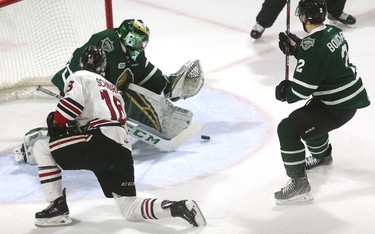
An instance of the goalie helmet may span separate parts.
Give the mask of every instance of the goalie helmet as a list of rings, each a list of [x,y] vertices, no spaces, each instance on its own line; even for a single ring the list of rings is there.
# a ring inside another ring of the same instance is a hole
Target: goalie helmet
[[[122,22],[119,28],[119,34],[121,43],[125,46],[126,49],[129,53],[133,60],[136,60],[137,56],[146,48],[149,38],[150,32],[148,27],[144,24],[142,20],[132,19],[127,19]]]
[[[327,8],[326,1],[324,0],[301,0],[298,5],[296,9],[296,16],[298,16],[302,23],[301,17],[304,15],[306,17],[307,21],[313,24],[319,24],[324,22],[327,14]]]
[[[105,53],[102,49],[95,46],[89,45],[91,46],[86,47],[83,51],[80,58],[79,65],[81,69],[91,71],[101,75],[104,76],[107,62],[106,54]]]

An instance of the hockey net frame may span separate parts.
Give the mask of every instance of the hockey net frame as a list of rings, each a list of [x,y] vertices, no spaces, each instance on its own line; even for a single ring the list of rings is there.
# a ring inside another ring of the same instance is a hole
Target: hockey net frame
[[[106,29],[113,28],[113,23],[112,0],[66,0],[62,1],[48,0],[0,0],[0,104],[6,102],[21,99],[44,98],[48,98],[48,96],[36,91],[37,84],[49,87],[56,90],[50,80],[55,73],[64,67],[70,58],[75,48],[80,47],[92,34]],[[14,32],[20,28],[26,31],[19,33]],[[23,49],[27,52],[32,59],[26,56]],[[36,14],[31,18],[30,14]],[[48,35],[44,38],[42,34],[44,34]],[[17,73],[18,67],[21,72]],[[61,48],[62,52],[57,50]]]

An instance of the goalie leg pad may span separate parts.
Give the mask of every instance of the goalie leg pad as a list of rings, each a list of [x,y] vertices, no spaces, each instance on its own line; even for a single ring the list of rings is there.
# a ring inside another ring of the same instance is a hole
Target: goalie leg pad
[[[36,128],[31,130],[25,134],[24,139],[24,143],[20,146],[22,147],[14,149],[13,153],[15,158],[15,161],[21,164],[24,163],[35,165],[36,163],[33,153],[33,148],[36,141],[43,139],[47,139],[49,138],[47,134],[49,129],[45,128],[41,127],[42,128]]]
[[[161,133],[167,138],[172,138],[176,136],[184,130],[191,124],[193,113],[189,110],[174,105],[162,95],[159,95],[139,86],[133,84],[129,84],[129,89],[143,96],[153,108],[157,114],[158,120],[160,123]]]

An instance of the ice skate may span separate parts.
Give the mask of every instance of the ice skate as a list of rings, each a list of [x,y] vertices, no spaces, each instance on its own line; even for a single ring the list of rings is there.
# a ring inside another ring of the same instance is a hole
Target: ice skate
[[[206,225],[206,221],[199,207],[195,201],[193,200],[188,200],[174,201],[164,200],[162,203],[162,208],[167,209],[165,208],[170,208],[171,214],[174,217],[179,217],[186,220],[187,221],[194,226],[198,227],[199,226],[204,226]]]
[[[274,196],[276,200],[276,204],[278,205],[291,204],[303,202],[307,202],[313,200],[313,195],[310,193],[311,189],[310,185],[306,177],[302,177],[298,178],[293,178],[289,181],[288,185],[284,187],[279,191],[275,192]]]
[[[262,35],[265,30],[266,29],[259,24],[257,22],[250,33],[250,36],[254,39],[259,39]]]
[[[322,159],[318,159],[312,156],[310,156],[306,157],[306,170],[309,170],[317,167],[324,166],[328,166],[332,164],[333,163],[332,152],[332,148],[330,144],[329,147],[327,150],[327,154]]]
[[[68,225],[72,223],[72,221],[69,216],[69,210],[66,202],[66,198],[65,187],[63,191],[63,196],[60,197],[55,200],[45,209],[40,212],[35,213],[35,225],[39,227],[43,227],[60,226]]]
[[[328,19],[334,22],[334,23],[338,23],[337,22],[347,26],[351,26],[353,27],[356,23],[356,18],[354,16],[347,14],[343,12],[338,18],[335,17],[330,14],[328,14]]]

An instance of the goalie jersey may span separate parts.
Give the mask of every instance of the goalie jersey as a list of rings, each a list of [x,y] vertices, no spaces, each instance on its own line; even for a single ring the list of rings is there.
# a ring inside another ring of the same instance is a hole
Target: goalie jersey
[[[166,77],[159,68],[156,67],[146,58],[145,51],[141,52],[135,61],[132,59],[120,42],[118,32],[118,28],[113,29],[109,29],[96,33],[83,45],[75,50],[70,60],[63,69],[62,69],[55,74],[51,81],[59,90],[61,95],[64,96],[64,87],[67,82],[68,77],[74,72],[79,71],[79,59],[84,49],[90,45],[94,45],[100,48],[106,52],[107,60],[107,67],[105,73],[105,78],[113,84],[116,84],[122,81],[123,73],[128,67],[134,75],[134,79],[133,83],[153,92],[157,94],[162,94],[167,85],[167,81]],[[133,119],[143,124],[155,129],[160,132],[162,131],[157,115],[149,110],[149,103],[143,103],[140,96],[133,92],[123,92],[123,97],[126,103],[126,109],[129,119]]]
[[[83,70],[76,72],[69,76],[64,88],[65,96],[59,102],[55,114],[55,121],[61,126],[72,120],[76,120],[79,128],[80,127],[120,126],[125,125],[126,119],[126,114],[124,108],[124,102],[120,93],[117,89],[115,85],[111,83],[101,76],[95,73]]]

